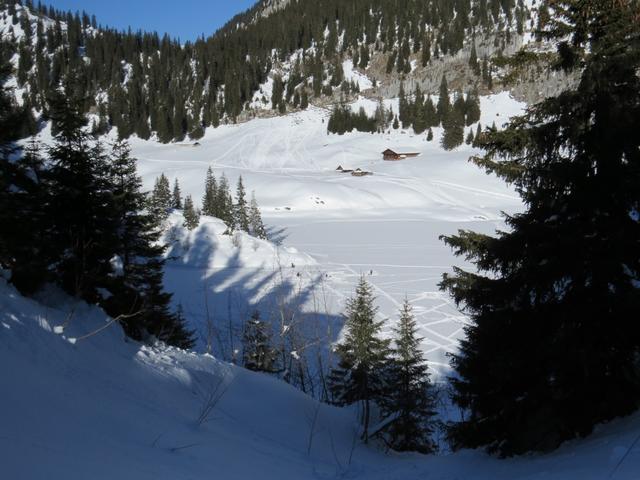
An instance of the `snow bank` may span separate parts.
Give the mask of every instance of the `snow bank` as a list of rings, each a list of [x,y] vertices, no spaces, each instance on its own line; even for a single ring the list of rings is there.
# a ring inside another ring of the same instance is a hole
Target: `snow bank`
[[[621,420],[602,428],[590,439],[564,446],[555,454],[500,461],[471,451],[437,457],[386,454],[374,446],[367,447],[357,442],[354,411],[321,405],[280,381],[220,362],[207,355],[199,355],[157,345],[151,348],[126,340],[117,325],[86,339],[70,343],[110,321],[101,311],[54,292],[41,296],[41,303],[22,297],[0,278],[0,377],[3,383],[0,398],[0,455],[3,478],[34,480],[60,478],[84,480],[205,478],[301,480],[323,478],[359,478],[372,480],[396,478],[452,480],[462,478],[502,480],[635,479],[640,468],[640,447],[630,448],[640,429],[640,415]]]

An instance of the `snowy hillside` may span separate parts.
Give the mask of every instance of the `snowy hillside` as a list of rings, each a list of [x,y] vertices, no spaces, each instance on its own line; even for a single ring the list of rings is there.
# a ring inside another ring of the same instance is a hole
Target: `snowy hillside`
[[[77,303],[54,291],[42,295],[39,302],[23,298],[0,278],[0,374],[3,392],[0,396],[0,460],[3,478],[20,480],[69,479],[192,479],[219,478],[242,480],[252,478],[304,480],[321,478],[408,479],[566,480],[635,479],[640,468],[640,449],[630,448],[640,427],[638,415],[602,428],[588,440],[564,447],[552,455],[498,461],[478,451],[431,457],[386,454],[374,446],[367,447],[354,440],[356,425],[353,412],[318,403],[280,381],[225,364],[207,356],[160,347],[146,347],[126,340],[115,324],[98,334],[82,339],[109,321],[99,309]]]

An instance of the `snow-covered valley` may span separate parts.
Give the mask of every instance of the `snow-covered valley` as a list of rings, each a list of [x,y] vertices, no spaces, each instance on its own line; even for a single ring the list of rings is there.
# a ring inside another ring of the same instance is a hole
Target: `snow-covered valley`
[[[327,111],[315,108],[305,112],[211,129],[197,147],[190,143],[166,145],[134,140],[131,146],[148,189],[161,173],[179,180],[183,191],[198,199],[203,196],[205,172],[210,165],[217,175],[225,174],[233,185],[240,174],[249,190],[254,190],[261,206],[266,224],[283,245],[314,258],[312,262],[291,260],[280,257],[261,265],[242,262],[226,266],[214,262],[209,273],[224,279],[223,285],[208,282],[217,310],[228,313],[229,290],[239,289],[238,297],[247,297],[242,291],[277,271],[284,271],[294,285],[316,283],[315,288],[306,305],[307,310],[322,307],[322,314],[339,315],[359,276],[364,275],[374,285],[382,318],[389,318],[388,331],[405,296],[412,302],[420,322],[425,351],[433,369],[443,374],[447,367],[446,353],[453,351],[462,332],[464,318],[437,285],[452,265],[465,265],[464,260],[456,258],[438,237],[465,228],[492,234],[502,223],[501,211],[512,213],[520,209],[520,201],[516,194],[500,180],[488,175],[467,160],[475,151],[467,145],[449,153],[440,148],[441,129],[434,129],[435,139],[427,143],[425,135],[414,135],[412,130],[391,130],[382,136],[356,132],[342,136],[326,134]],[[198,323],[202,321],[205,301],[200,273],[193,282],[184,282],[184,266],[168,265],[167,287]],[[501,124],[525,107],[503,93],[482,99],[482,125]],[[381,153],[386,148],[402,151],[420,152],[420,156],[396,162],[383,161]],[[348,170],[360,169],[374,174],[359,178],[337,171],[338,166]],[[353,107],[374,111],[376,102],[361,98]],[[397,111],[397,99],[386,103]]]

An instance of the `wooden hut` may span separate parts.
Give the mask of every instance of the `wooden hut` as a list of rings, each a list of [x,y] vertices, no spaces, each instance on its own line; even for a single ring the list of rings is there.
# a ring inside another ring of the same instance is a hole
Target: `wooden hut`
[[[388,149],[382,152],[384,161],[397,161],[412,157],[416,157],[421,154],[416,152],[411,152],[399,153],[394,151],[390,149]]]

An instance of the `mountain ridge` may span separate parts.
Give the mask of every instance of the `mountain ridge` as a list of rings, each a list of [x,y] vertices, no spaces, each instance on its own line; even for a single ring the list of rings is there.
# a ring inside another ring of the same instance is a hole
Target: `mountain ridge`
[[[183,45],[152,32],[121,32],[99,26],[95,17],[60,12],[15,0],[4,1],[0,27],[7,54],[13,58],[18,96],[32,116],[24,134],[33,134],[48,117],[48,98],[52,90],[65,85],[78,99],[81,111],[92,115],[93,131],[99,135],[115,127],[123,139],[135,134],[141,138],[155,137],[162,142],[201,138],[207,127],[302,109],[300,98],[307,95],[310,104],[325,106],[355,98],[361,91],[345,81],[342,63],[351,59],[355,72],[370,79],[373,85],[365,94],[371,98],[397,96],[400,83],[406,81],[409,91],[419,85],[425,93],[435,94],[444,75],[455,90],[479,89],[483,93],[498,92],[509,87],[501,82],[496,59],[515,53],[532,38],[535,22],[531,4],[520,0],[458,0],[454,2],[403,0],[356,0],[347,6],[336,0],[302,1],[261,1],[233,18],[213,35]],[[533,95],[521,91],[520,97],[538,98],[538,87]]]

